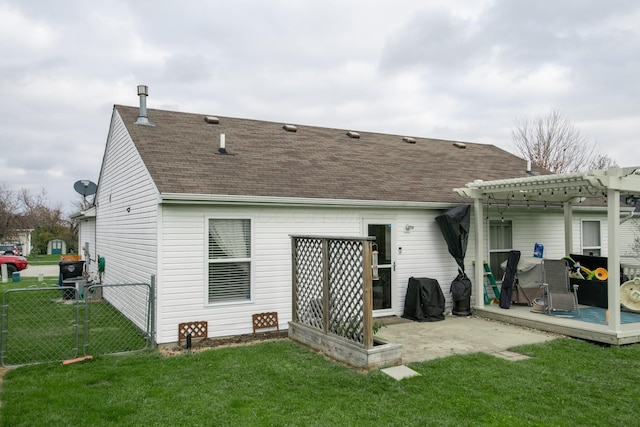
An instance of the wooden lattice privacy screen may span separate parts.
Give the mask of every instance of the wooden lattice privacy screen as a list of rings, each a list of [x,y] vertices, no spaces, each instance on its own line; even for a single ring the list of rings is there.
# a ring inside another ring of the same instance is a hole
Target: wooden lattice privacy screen
[[[364,237],[358,238],[339,238],[304,236],[292,236],[293,296],[293,321],[319,329],[324,333],[338,335],[369,348],[373,347],[371,246],[373,238]]]

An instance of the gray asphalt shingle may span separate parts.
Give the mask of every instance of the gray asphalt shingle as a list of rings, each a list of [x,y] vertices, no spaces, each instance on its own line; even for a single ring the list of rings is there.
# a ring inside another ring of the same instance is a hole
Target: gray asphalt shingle
[[[476,179],[490,180],[526,176],[526,161],[493,145],[465,142],[466,149],[455,148],[454,141],[414,137],[415,143],[403,142],[403,136],[359,131],[360,139],[347,137],[347,130],[298,125],[296,133],[284,131],[282,123],[219,116],[219,125],[205,122],[206,115],[149,109],[148,118],[155,126],[135,125],[139,108],[116,105],[116,109],[123,119],[128,131],[160,192],[202,195],[231,195],[383,201],[436,202],[448,203],[467,202],[451,190]],[[228,155],[218,154],[220,136],[225,133]],[[533,169],[541,174],[546,171]]]

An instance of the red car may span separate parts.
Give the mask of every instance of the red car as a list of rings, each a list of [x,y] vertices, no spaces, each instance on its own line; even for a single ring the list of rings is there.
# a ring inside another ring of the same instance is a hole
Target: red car
[[[5,264],[7,265],[7,269],[9,276],[14,272],[20,271],[26,269],[28,266],[28,259],[22,256],[12,255],[0,255],[0,265]]]

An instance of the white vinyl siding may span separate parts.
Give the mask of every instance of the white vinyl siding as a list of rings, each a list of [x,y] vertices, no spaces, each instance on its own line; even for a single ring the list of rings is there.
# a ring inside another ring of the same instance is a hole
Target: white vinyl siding
[[[178,323],[193,321],[208,321],[210,337],[252,333],[251,314],[272,311],[277,311],[281,329],[285,329],[291,318],[291,235],[366,236],[364,224],[380,218],[392,221],[395,245],[391,249],[394,255],[396,291],[392,294],[394,314],[403,315],[407,284],[410,277],[428,277],[438,280],[446,299],[446,310],[451,310],[450,284],[457,274],[457,266],[450,254],[435,219],[443,209],[375,209],[298,207],[198,206],[162,205],[159,228],[162,232],[159,252],[157,338],[159,343],[177,342]],[[208,220],[213,219],[251,219],[251,300],[211,304],[208,298]],[[564,256],[563,215],[561,210],[536,211],[525,209],[508,210],[513,232],[513,248],[521,251],[524,256],[532,257],[534,243],[539,242],[545,244],[545,256],[559,258]],[[473,283],[474,240],[470,237],[465,260],[466,271]],[[474,222],[472,218],[470,236],[474,235]],[[414,226],[407,231],[405,225]],[[496,272],[496,277],[501,277],[501,272]]]
[[[247,219],[213,219],[208,219],[208,276],[207,291],[209,303],[219,303],[245,301],[251,301],[251,245],[251,221]]]
[[[114,110],[96,197],[96,235],[95,254],[105,258],[105,271],[102,278],[104,284],[142,283],[150,284],[152,275],[156,275],[158,238],[158,192],[118,113]],[[140,327],[146,327],[146,321],[142,314],[146,309],[146,296],[141,292],[124,296],[119,294],[110,299],[106,288],[105,297]],[[127,301],[122,305],[117,301]]]
[[[272,311],[277,311],[282,330],[291,319],[291,235],[362,236],[367,234],[362,224],[376,218],[393,219],[395,244],[394,248],[396,291],[392,296],[395,314],[402,315],[408,280],[411,276],[438,278],[450,308],[450,284],[457,274],[457,267],[434,219],[442,211],[434,210],[387,210],[340,208],[187,206],[163,205],[161,216],[163,235],[161,242],[160,272],[161,282],[158,288],[158,343],[177,342],[178,323],[193,321],[208,321],[210,337],[252,333],[251,314]],[[251,249],[252,275],[251,300],[211,304],[208,298],[208,221],[213,218],[251,219],[252,244]],[[405,223],[415,227],[409,232],[405,232]]]
[[[94,217],[79,219],[78,234],[78,253],[82,256],[85,263],[85,268],[88,274],[93,276],[97,274],[97,260],[95,232],[96,218]]]

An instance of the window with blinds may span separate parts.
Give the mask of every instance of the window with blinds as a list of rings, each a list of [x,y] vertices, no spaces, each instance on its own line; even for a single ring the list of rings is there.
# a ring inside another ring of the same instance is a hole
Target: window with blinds
[[[247,301],[251,299],[251,221],[247,219],[209,219],[208,226],[208,303]]]
[[[500,281],[502,277],[502,271],[501,264],[507,260],[509,252],[513,249],[513,231],[512,222],[507,220],[503,221],[490,221],[489,237],[490,257],[489,263],[492,272],[496,280]]]
[[[601,256],[601,238],[600,221],[594,221],[584,220],[582,223],[582,251],[583,255]]]

